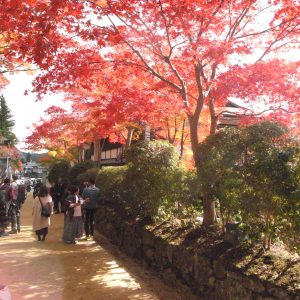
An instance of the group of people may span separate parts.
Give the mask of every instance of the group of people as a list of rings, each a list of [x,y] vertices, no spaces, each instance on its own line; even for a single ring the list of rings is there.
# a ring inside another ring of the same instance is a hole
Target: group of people
[[[49,189],[39,181],[35,187],[33,193],[34,200],[33,207],[33,231],[36,233],[38,241],[45,241],[50,223],[51,214],[64,212],[64,224],[63,241],[70,244],[75,244],[77,239],[82,238],[85,231],[85,237],[88,241],[94,234],[94,216],[100,199],[99,190],[95,185],[95,180],[92,178],[80,188],[74,185],[66,186],[62,181],[60,177],[53,187]],[[17,183],[18,176],[13,175],[11,180],[6,177],[0,187],[0,237],[10,234],[15,234],[21,231],[20,216],[21,207],[26,198],[26,187]],[[6,232],[8,225],[11,225],[11,230]],[[50,213],[48,215],[44,213],[45,208]]]
[[[40,185],[34,196],[33,215],[33,229],[36,233],[38,241],[44,241],[48,233],[48,228],[50,225],[50,217],[45,217],[42,213],[42,208],[47,208],[49,211],[59,213],[62,209],[64,213],[64,228],[62,240],[66,243],[71,244],[75,244],[77,239],[82,238],[85,231],[85,237],[88,241],[94,233],[94,218],[97,207],[99,203],[99,189],[95,185],[95,180],[91,178],[85,188],[80,192],[79,186],[73,185],[65,187],[60,178],[58,181],[49,191],[47,187],[43,185]]]
[[[10,178],[5,178],[3,182],[0,186],[0,237],[9,234],[16,234],[21,231],[20,218],[20,213],[21,207],[24,202],[26,198],[26,187],[23,185],[19,185],[17,182],[18,177],[16,175],[12,175],[12,182]],[[8,233],[6,230],[9,225],[11,225],[11,229]]]

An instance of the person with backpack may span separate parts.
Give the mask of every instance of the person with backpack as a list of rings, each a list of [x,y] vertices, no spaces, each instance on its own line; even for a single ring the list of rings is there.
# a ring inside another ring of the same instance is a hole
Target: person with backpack
[[[45,185],[41,185],[39,189],[37,196],[37,197],[34,198],[33,209],[33,232],[34,230],[37,236],[39,242],[40,241],[45,241],[46,237],[48,233],[48,228],[50,225],[50,215],[53,213],[52,198],[49,193],[48,189]],[[43,215],[43,207],[47,207],[49,211],[49,216],[47,216]]]
[[[8,217],[10,218],[11,226],[11,232],[10,230],[9,234],[16,234],[20,228],[20,223],[18,227],[18,220],[20,220],[19,212],[18,201],[17,203],[18,193],[18,185],[16,181],[19,178],[15,175],[13,175],[12,178],[13,180],[11,184],[12,199],[10,202],[10,204],[8,212]]]
[[[0,237],[2,236],[6,236],[7,234],[5,231],[7,227],[9,224],[8,212],[9,200],[10,202],[9,198],[13,199],[12,198],[10,183],[10,179],[6,178],[4,181],[4,182],[0,187]]]
[[[33,196],[33,198],[36,198],[37,197],[39,193],[39,189],[43,186],[42,182],[39,180],[37,180],[37,182],[34,187]]]
[[[8,213],[9,207],[13,197],[12,192],[11,183],[10,185],[10,180],[9,178],[5,178],[3,183],[0,187],[0,190],[2,194],[5,198],[6,204],[6,213]]]
[[[9,216],[11,220],[11,229],[10,234],[14,234],[18,232],[20,232],[21,228],[20,223],[20,215],[21,207],[24,202],[26,198],[26,189],[24,185],[19,185],[17,182],[18,177],[17,175],[13,175],[12,177],[13,181],[11,184],[12,194],[12,199],[11,204],[9,210]]]
[[[8,235],[7,234],[5,231],[9,223],[9,221],[7,215],[6,206],[5,191],[3,194],[1,190],[0,195],[0,237]]]
[[[17,233],[17,210],[18,212],[17,203],[17,184],[16,182],[12,183],[10,183],[10,179],[6,178],[3,185],[1,186],[0,190],[5,190],[5,194],[7,206],[6,205],[7,212],[7,216],[11,225],[11,231],[7,232],[10,234],[14,234]]]

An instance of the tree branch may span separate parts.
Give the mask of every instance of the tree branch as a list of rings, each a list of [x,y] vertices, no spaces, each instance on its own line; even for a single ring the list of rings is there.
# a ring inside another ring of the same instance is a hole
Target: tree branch
[[[181,92],[181,88],[176,84],[172,82],[164,77],[151,67],[150,66],[141,54],[128,40],[124,38],[124,41],[128,46],[139,58],[144,65],[147,70],[153,75],[169,85],[178,91]],[[108,15],[107,17],[112,25],[119,34],[120,34],[119,30],[118,29],[112,20]]]
[[[240,39],[245,38],[251,36],[261,35],[262,34],[267,33],[274,30],[275,29],[285,24],[287,24],[296,19],[298,17],[296,16],[286,21],[281,22],[281,23],[274,26],[268,28],[264,30],[256,32],[243,35],[235,37],[237,38],[235,39]],[[299,26],[298,24],[297,26]]]

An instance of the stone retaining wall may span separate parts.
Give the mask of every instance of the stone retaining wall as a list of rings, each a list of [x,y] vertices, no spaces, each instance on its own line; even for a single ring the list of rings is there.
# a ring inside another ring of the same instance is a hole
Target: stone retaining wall
[[[96,230],[109,239],[115,244],[124,252],[130,256],[141,260],[154,269],[159,270],[165,280],[171,284],[175,283],[179,280],[190,287],[194,293],[205,299],[227,300],[232,299],[246,300],[249,299],[265,300],[270,299],[295,299],[300,300],[300,289],[291,291],[286,288],[264,280],[252,275],[247,275],[246,272],[231,264],[228,253],[228,249],[223,249],[213,253],[205,253],[205,251],[192,251],[181,245],[173,244],[155,233],[155,230],[147,229],[147,226],[142,226],[138,224],[132,224],[123,220],[114,209],[102,206],[97,212],[96,221]]]

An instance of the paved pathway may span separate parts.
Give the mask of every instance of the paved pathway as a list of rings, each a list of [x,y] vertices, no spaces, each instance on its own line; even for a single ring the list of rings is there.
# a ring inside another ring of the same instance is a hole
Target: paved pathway
[[[13,300],[38,300],[42,299],[57,300],[73,300],[77,299],[90,300],[124,300],[128,299],[145,300],[189,300],[193,298],[186,291],[173,289],[163,284],[152,272],[141,267],[130,259],[126,257],[115,248],[107,243],[104,248],[91,241],[82,241],[75,245],[68,245],[61,242],[61,238],[63,226],[63,215],[53,215],[46,243],[36,241],[31,229],[31,217],[32,197],[30,193],[28,199],[22,209],[22,231],[18,234],[0,238],[0,284],[8,285]]]

